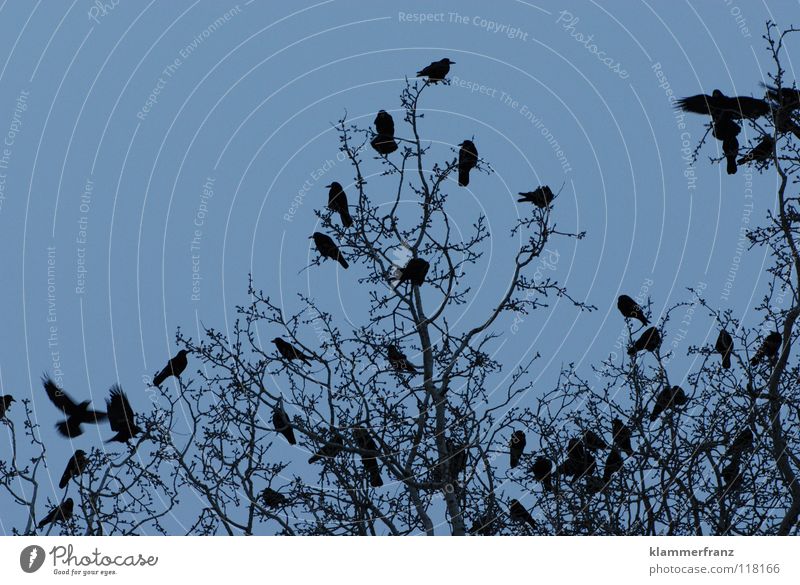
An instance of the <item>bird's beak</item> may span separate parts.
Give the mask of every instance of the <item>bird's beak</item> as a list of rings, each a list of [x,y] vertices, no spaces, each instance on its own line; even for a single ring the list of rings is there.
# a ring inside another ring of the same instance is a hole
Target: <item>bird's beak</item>
[[[325,188],[331,188],[332,186],[332,184],[327,184],[329,185],[325,185]]]

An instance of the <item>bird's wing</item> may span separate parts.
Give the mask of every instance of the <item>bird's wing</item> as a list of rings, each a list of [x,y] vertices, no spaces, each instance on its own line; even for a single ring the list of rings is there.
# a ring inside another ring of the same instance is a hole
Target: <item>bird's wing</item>
[[[712,109],[711,104],[714,100],[711,96],[704,94],[700,94],[676,100],[677,101],[678,107],[684,111],[700,114],[711,114]]]
[[[49,376],[45,376],[42,381],[48,397],[54,405],[63,411],[68,415],[75,413],[78,409],[78,405],[71,398],[68,394],[58,387],[55,383]]]
[[[134,419],[134,413],[124,392],[119,385],[113,385],[110,390],[110,399],[107,399],[107,414],[110,424],[112,430],[117,432],[129,429]]]

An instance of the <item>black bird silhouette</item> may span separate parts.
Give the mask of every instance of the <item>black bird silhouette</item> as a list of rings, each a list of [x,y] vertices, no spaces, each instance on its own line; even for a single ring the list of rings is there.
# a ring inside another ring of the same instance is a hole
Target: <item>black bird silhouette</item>
[[[323,258],[330,258],[339,262],[341,266],[346,270],[349,266],[335,242],[328,236],[319,232],[315,232],[311,237],[314,241],[318,251]]]
[[[656,327],[650,327],[636,340],[628,350],[628,354],[632,356],[642,351],[656,352],[660,348],[661,342],[661,335]]]
[[[513,432],[509,443],[510,457],[510,467],[513,468],[517,467],[526,445],[526,436],[524,431],[518,430]]]
[[[435,61],[421,70],[417,72],[416,77],[428,77],[428,83],[435,83],[444,80],[450,69],[450,65],[455,64],[455,62],[448,59],[448,58],[444,58],[438,61]]]
[[[153,378],[153,386],[159,387],[165,380],[171,376],[179,378],[188,365],[187,355],[190,351],[183,349],[176,354],[176,356],[169,360],[168,364]]]
[[[331,210],[339,214],[343,226],[346,228],[352,225],[353,221],[349,211],[347,196],[346,195],[341,184],[335,181],[326,186],[329,190],[327,207]]]
[[[406,355],[402,352],[394,345],[390,344],[387,348],[387,358],[392,368],[396,371],[401,372],[416,373],[417,371],[415,366],[407,359]]]
[[[594,457],[585,447],[582,441],[574,438],[569,440],[566,460],[560,465],[558,470],[560,474],[572,476],[573,481],[582,477],[590,475],[596,470],[596,462]]]
[[[45,390],[51,402],[65,414],[66,420],[55,425],[61,435],[72,438],[79,436],[83,433],[82,424],[87,423],[99,423],[107,417],[106,413],[88,409],[91,401],[87,400],[77,404],[70,396],[56,385],[49,376],[45,376],[42,380]]]
[[[644,325],[648,325],[648,321],[643,310],[634,299],[627,295],[622,295],[618,296],[617,306],[624,318],[633,318],[639,320]]]
[[[744,96],[727,97],[720,90],[715,89],[711,96],[704,94],[691,96],[677,100],[678,108],[687,112],[710,115],[727,115],[734,119],[748,118],[753,119],[770,114],[771,107],[765,100]]]
[[[509,506],[510,518],[515,522],[529,525],[531,529],[536,530],[537,526],[533,518],[527,509],[516,499],[511,499],[509,502]]]
[[[603,450],[609,448],[605,440],[592,430],[586,430],[583,435],[583,442],[586,447],[592,451]]]
[[[725,483],[722,487],[723,494],[737,490],[741,484],[742,480],[740,465],[740,459],[735,456],[721,471],[721,477]]]
[[[384,110],[380,110],[374,121],[376,131],[376,135],[371,142],[373,149],[383,156],[387,156],[399,148],[394,138],[394,134],[395,130],[392,116]]]
[[[88,461],[86,454],[83,450],[78,449],[74,453],[74,455],[70,458],[59,482],[59,488],[62,489],[66,488],[70,480],[71,479],[81,474],[87,465]]]
[[[779,107],[788,109],[790,110],[800,108],[800,90],[793,88],[782,88],[778,89],[777,87],[761,83],[766,88],[769,99],[776,103]]]
[[[290,419],[282,406],[282,401],[279,400],[273,410],[273,424],[276,431],[284,436],[290,445],[295,445],[296,441]]]
[[[365,428],[355,428],[353,432],[354,438],[359,449],[368,452],[361,455],[363,465],[369,476],[370,480],[371,487],[381,487],[383,483],[380,473],[380,468],[377,459],[378,447],[371,435]]]
[[[684,405],[689,401],[683,389],[678,386],[668,386],[660,391],[656,398],[655,404],[650,416],[650,422],[654,421],[664,412],[668,409]]]
[[[767,160],[772,156],[775,142],[771,135],[765,135],[751,150],[737,161],[738,165],[742,165],[751,162],[763,162]]]
[[[615,447],[612,447],[606,460],[604,470],[603,481],[606,485],[613,475],[622,469],[624,465],[624,461],[619,450]]]
[[[469,185],[469,174],[471,170],[477,166],[478,158],[478,153],[474,143],[470,140],[466,140],[459,144],[460,147],[458,161],[458,184],[463,187]]]
[[[4,418],[8,409],[12,402],[16,402],[12,395],[5,395],[0,398],[0,419]]]
[[[631,443],[631,438],[632,434],[630,428],[619,419],[616,418],[612,420],[613,445],[621,451],[625,453],[629,456],[633,456],[633,451]]]
[[[269,487],[267,487],[262,491],[261,498],[265,506],[269,508],[279,508],[285,506],[288,502],[287,498],[281,493]]]
[[[519,192],[520,197],[517,202],[528,202],[540,208],[546,208],[551,204],[555,197],[550,187],[545,185],[539,187],[533,191],[529,192]]]
[[[495,519],[489,513],[484,513],[484,514],[476,518],[468,532],[473,535],[489,536],[495,533]]]
[[[408,281],[415,286],[421,286],[424,282],[426,276],[430,266],[428,262],[421,258],[411,258],[408,262],[400,271],[399,280],[400,283]]]
[[[106,399],[107,408],[109,421],[111,428],[116,434],[106,442],[115,442],[126,443],[139,434],[143,430],[135,424],[135,414],[129,402],[125,393],[119,385],[113,385],[110,390],[110,398]]]
[[[724,329],[719,332],[719,334],[715,344],[715,351],[722,356],[722,367],[728,370],[731,366],[731,355],[733,348],[733,337]]]
[[[731,458],[737,458],[746,452],[752,450],[754,439],[754,433],[748,428],[746,428],[737,435],[729,447],[726,455]]]
[[[288,361],[299,360],[308,365],[310,364],[311,357],[305,354],[295,346],[279,337],[277,337],[272,340],[282,358]]]
[[[774,362],[776,358],[782,342],[782,337],[780,333],[776,332],[771,332],[764,340],[759,348],[751,360],[751,365],[756,365],[765,357],[769,358],[770,362]]]
[[[729,113],[725,112],[716,114],[712,118],[712,135],[722,142],[722,146],[723,154],[727,161],[727,166],[726,170],[728,174],[735,174],[737,171],[737,159],[739,152],[739,144],[737,136],[741,131],[741,127],[735,122],[733,116]]]
[[[462,444],[454,444],[448,437],[447,442],[447,447],[449,460],[450,478],[456,478],[466,470],[468,455],[467,446]]]
[[[56,506],[38,523],[37,527],[39,530],[43,529],[46,525],[58,522],[68,522],[72,517],[74,504],[72,498],[68,498],[60,504]]]
[[[551,460],[543,456],[538,456],[531,467],[531,470],[536,480],[542,483],[545,490],[548,491],[553,491],[552,480],[552,472],[553,464]]]
[[[330,459],[334,458],[342,451],[344,443],[344,439],[338,431],[334,431],[331,437],[313,456],[308,459],[308,463],[312,464],[322,459]]]

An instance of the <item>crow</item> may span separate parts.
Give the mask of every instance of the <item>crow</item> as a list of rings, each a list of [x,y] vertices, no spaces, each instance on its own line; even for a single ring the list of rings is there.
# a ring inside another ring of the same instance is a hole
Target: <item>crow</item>
[[[279,508],[285,506],[288,502],[287,498],[279,492],[267,486],[261,493],[261,498],[266,508]]]
[[[62,436],[73,438],[80,436],[83,432],[81,425],[85,423],[99,423],[108,416],[105,412],[89,410],[89,405],[91,401],[87,400],[78,404],[65,392],[57,386],[49,376],[44,376],[42,380],[46,393],[51,402],[65,414],[66,420],[56,424],[56,428]]]
[[[533,191],[529,192],[519,192],[520,197],[516,202],[528,202],[540,208],[545,208],[550,206],[555,197],[550,187],[545,185],[539,187]]]
[[[740,158],[737,162],[738,165],[742,165],[751,162],[755,162],[757,163],[766,161],[772,156],[775,144],[774,138],[770,135],[765,135],[746,155]]]
[[[719,332],[719,334],[715,344],[715,351],[722,356],[722,367],[728,370],[731,366],[731,355],[733,348],[733,337],[724,329]]]
[[[380,473],[380,468],[377,459],[378,447],[374,440],[366,429],[362,428],[355,428],[353,431],[354,438],[359,449],[368,452],[361,454],[363,465],[370,478],[370,485],[373,487],[381,487],[383,483]]]
[[[474,143],[470,140],[466,140],[459,144],[460,147],[458,159],[458,184],[463,187],[469,185],[469,174],[471,170],[477,166],[478,158],[478,153]]]
[[[631,438],[632,434],[630,428],[623,423],[620,419],[616,418],[612,420],[613,445],[621,451],[625,453],[629,456],[633,456],[633,451],[631,443]]]
[[[327,208],[339,214],[343,226],[346,228],[351,226],[353,222],[352,218],[349,212],[348,201],[345,193],[341,184],[335,181],[326,186],[329,190]]]
[[[319,232],[315,232],[311,237],[314,241],[318,251],[323,258],[330,258],[338,261],[343,268],[347,269],[349,265],[342,254],[335,242],[328,236]]]
[[[425,278],[430,267],[429,263],[423,259],[419,258],[413,258],[400,270],[399,281],[401,283],[408,281],[415,286],[421,286],[424,282]]]
[[[559,466],[558,473],[565,475],[572,476],[573,480],[592,474],[596,468],[596,462],[594,457],[585,447],[582,441],[573,438],[569,440],[566,460]]]
[[[700,94],[677,100],[678,108],[687,112],[711,115],[727,115],[734,119],[748,118],[752,119],[768,115],[771,109],[769,104],[764,100],[745,96],[727,97],[720,90],[715,89],[711,96]]]
[[[528,524],[534,531],[538,528],[533,518],[527,509],[516,499],[511,499],[509,502],[509,507],[510,517],[514,522]]]
[[[406,355],[399,350],[395,345],[390,344],[387,349],[388,354],[387,355],[389,363],[394,370],[400,372],[407,372],[413,374],[417,372],[416,367],[407,359]]]
[[[371,142],[373,149],[383,156],[387,156],[399,148],[394,138],[394,122],[392,116],[384,110],[380,110],[374,121],[376,131],[376,135]]]
[[[605,484],[609,483],[613,474],[618,472],[624,467],[624,461],[620,452],[616,447],[612,447],[606,460],[604,470],[603,481]]]
[[[456,478],[466,470],[468,457],[467,446],[462,444],[455,444],[449,439],[447,439],[447,446],[449,457],[449,463],[450,475],[452,478]]]
[[[748,428],[737,434],[727,451],[727,456],[731,458],[737,458],[747,451],[749,451],[753,449],[754,436],[753,432]]]
[[[330,459],[334,458],[342,451],[344,443],[344,439],[338,431],[334,431],[330,440],[327,441],[313,456],[308,459],[308,463],[312,464],[324,458],[326,459]]]
[[[12,402],[16,402],[12,395],[5,395],[0,398],[0,419],[3,419],[5,417],[6,413]]]
[[[607,449],[608,446],[604,439],[597,434],[591,430],[586,430],[583,435],[583,442],[586,447],[590,450],[594,451]]]
[[[654,407],[650,416],[650,422],[654,421],[665,411],[670,408],[684,405],[689,401],[683,389],[678,386],[667,386],[657,395]]]
[[[623,295],[618,296],[617,307],[624,318],[633,318],[639,320],[644,326],[648,325],[648,321],[643,310],[634,299],[627,295]]]
[[[417,72],[416,77],[428,77],[427,83],[435,83],[444,80],[450,69],[450,65],[455,64],[455,62],[448,59],[448,58],[444,58],[438,61],[435,61],[421,70]]]
[[[299,360],[308,365],[310,364],[311,357],[305,354],[295,346],[279,337],[277,337],[272,340],[282,358],[288,361]]]
[[[70,458],[59,482],[59,488],[62,489],[66,488],[70,480],[71,479],[83,473],[88,461],[86,454],[83,450],[78,449],[74,453],[74,455]]]
[[[135,424],[135,414],[129,402],[125,393],[119,385],[113,385],[110,390],[110,398],[106,400],[109,421],[111,428],[116,434],[106,442],[115,442],[126,443],[139,434],[143,430]]]
[[[751,360],[751,365],[757,365],[766,356],[772,363],[776,358],[782,342],[782,337],[780,333],[776,332],[771,332],[764,340],[759,348]]]
[[[295,445],[296,441],[290,419],[282,406],[282,400],[279,400],[273,410],[273,416],[272,418],[275,431],[283,435],[291,445]]]
[[[735,122],[733,117],[729,112],[715,114],[712,118],[712,135],[722,142],[722,146],[723,154],[727,161],[727,174],[735,174],[737,171],[737,159],[739,152],[739,143],[737,137],[741,131],[741,127]]]
[[[723,495],[738,489],[742,481],[742,477],[740,469],[740,459],[735,456],[721,471],[721,477],[725,483],[722,487]]]
[[[513,468],[517,467],[526,445],[526,436],[524,431],[518,430],[519,431],[514,431],[511,437],[509,445],[510,453],[510,467]]]
[[[46,525],[58,522],[68,522],[72,517],[74,504],[72,498],[68,498],[60,504],[56,506],[38,523],[37,527],[39,530],[43,529]]]
[[[660,348],[661,342],[661,335],[656,327],[651,327],[644,331],[644,332],[636,342],[635,341],[628,350],[628,354],[632,356],[642,351],[656,352]]]
[[[545,490],[548,491],[553,491],[552,480],[552,472],[553,464],[551,460],[543,456],[538,456],[531,467],[531,470],[536,480],[542,483]]]
[[[791,110],[800,108],[800,90],[793,88],[779,88],[761,83],[766,88],[769,99],[776,103],[779,107]]]
[[[188,365],[187,355],[190,350],[181,349],[176,355],[176,356],[169,360],[168,364],[153,378],[153,386],[159,387],[165,380],[171,376],[179,378]]]

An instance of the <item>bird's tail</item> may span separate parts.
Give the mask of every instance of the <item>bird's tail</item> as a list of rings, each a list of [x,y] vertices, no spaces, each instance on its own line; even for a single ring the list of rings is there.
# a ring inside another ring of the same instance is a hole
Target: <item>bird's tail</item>
[[[648,320],[644,315],[640,313],[637,317],[640,322],[645,326],[649,325],[649,321]]]
[[[464,187],[468,186],[469,182],[469,168],[460,168],[458,172],[458,182],[460,186]]]
[[[70,477],[68,469],[64,474],[63,474],[59,483],[59,487],[60,489],[64,489],[68,484]]]
[[[722,367],[725,369],[730,369],[731,365],[731,356],[730,352],[726,352],[723,357],[722,360]]]
[[[344,269],[348,269],[349,265],[340,252],[338,255],[337,253],[337,260]]]
[[[347,207],[343,207],[345,208],[341,209],[339,214],[343,225],[345,228],[349,227],[353,224],[353,220],[351,216]]]
[[[314,454],[313,456],[308,459],[308,464],[312,464],[322,459],[322,457],[318,454]]]
[[[737,170],[737,160],[735,154],[726,154],[727,164],[727,174],[731,175],[736,174]]]

